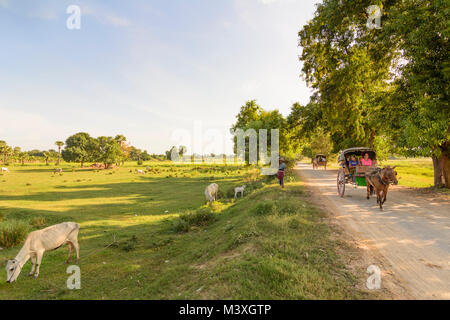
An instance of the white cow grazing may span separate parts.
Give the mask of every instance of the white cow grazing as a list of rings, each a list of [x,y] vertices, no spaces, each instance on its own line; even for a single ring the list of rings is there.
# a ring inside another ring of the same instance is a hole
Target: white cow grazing
[[[2,167],[1,170],[1,172],[9,172],[9,169],[5,167]]]
[[[205,190],[205,194],[207,202],[207,203],[211,203],[216,200],[217,200],[217,196],[219,189],[219,188],[218,184],[214,183],[211,183]]]
[[[43,255],[45,251],[56,249],[67,243],[69,250],[69,254],[66,263],[69,263],[73,248],[75,248],[77,257],[77,264],[79,260],[79,247],[77,238],[79,230],[79,224],[72,222],[65,222],[60,224],[54,225],[41,230],[34,231],[30,233],[25,241],[25,244],[14,259],[8,261],[6,266],[7,278],[8,283],[16,281],[21,271],[24,264],[31,258],[32,264],[32,268],[29,275],[37,278],[39,275],[39,270]]]
[[[238,194],[240,193],[241,195],[241,199],[243,196],[245,187],[247,186],[245,185],[244,185],[240,187],[236,187],[235,189],[235,193],[234,198],[236,199]]]
[[[139,169],[137,169],[137,174],[144,174],[144,171]]]
[[[54,170],[54,174],[59,173],[61,174],[63,172],[62,168],[57,168]]]

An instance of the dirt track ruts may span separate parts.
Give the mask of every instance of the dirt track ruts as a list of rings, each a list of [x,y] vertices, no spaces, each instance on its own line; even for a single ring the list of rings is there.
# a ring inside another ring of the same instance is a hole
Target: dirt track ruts
[[[450,299],[450,201],[447,195],[421,193],[405,188],[393,186],[390,189],[382,212],[376,204],[376,197],[366,200],[366,187],[355,188],[347,183],[344,198],[337,196],[336,180],[337,170],[312,170],[312,166],[307,164],[298,164],[296,169],[302,178],[306,186],[313,189],[323,199],[323,203],[338,221],[340,225],[354,237],[369,246],[376,248],[391,270],[385,270],[394,274],[400,279],[410,295],[417,299]]]

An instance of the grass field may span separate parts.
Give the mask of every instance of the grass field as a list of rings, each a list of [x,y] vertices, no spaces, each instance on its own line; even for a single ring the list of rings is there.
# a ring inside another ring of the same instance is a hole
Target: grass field
[[[396,170],[398,174],[399,180],[399,185],[411,187],[425,188],[434,186],[434,173],[432,159],[430,158],[406,158],[408,159],[390,160],[382,162],[383,166],[384,165],[396,166]]]
[[[25,265],[16,283],[7,284],[4,268],[8,258],[14,258],[22,244],[0,250],[0,299],[283,299],[341,299],[374,297],[356,286],[362,282],[347,270],[340,254],[345,245],[331,236],[332,230],[322,222],[322,213],[308,203],[301,184],[292,176],[288,176],[287,188],[282,190],[273,179],[259,180],[257,169],[234,166],[195,165],[175,166],[169,163],[149,163],[151,171],[144,175],[137,175],[133,163],[114,170],[73,169],[68,165],[63,166],[63,175],[53,175],[51,167],[35,165],[10,167],[11,172],[0,177],[0,224],[16,220],[34,224],[31,230],[66,221],[75,221],[81,225],[79,240],[81,251],[81,290],[66,289],[66,267],[63,263],[67,255],[66,247],[45,253],[38,280],[27,277],[31,263]],[[204,187],[214,181],[226,195],[229,188],[247,183],[245,198],[236,201],[225,197],[213,204],[212,211],[205,207]],[[111,243],[115,235],[117,243],[104,250],[100,250]]]

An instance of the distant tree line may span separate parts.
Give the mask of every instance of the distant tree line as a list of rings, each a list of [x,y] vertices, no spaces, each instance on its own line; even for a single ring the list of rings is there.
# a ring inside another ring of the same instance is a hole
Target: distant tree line
[[[67,162],[73,162],[80,163],[82,168],[87,162],[100,163],[107,169],[112,165],[123,165],[125,161],[136,161],[141,165],[143,161],[156,160],[165,160],[167,156],[163,155],[149,154],[146,150],[142,150],[127,144],[125,135],[117,135],[114,137],[103,136],[96,138],[92,137],[87,133],[81,132],[68,137],[65,142],[61,141],[56,141],[57,150],[53,149],[45,151],[38,150],[22,151],[20,147],[11,147],[4,141],[0,139],[0,160],[3,164],[16,163],[20,163],[23,165],[30,162],[44,162],[48,165],[52,162],[59,164],[62,159]]]

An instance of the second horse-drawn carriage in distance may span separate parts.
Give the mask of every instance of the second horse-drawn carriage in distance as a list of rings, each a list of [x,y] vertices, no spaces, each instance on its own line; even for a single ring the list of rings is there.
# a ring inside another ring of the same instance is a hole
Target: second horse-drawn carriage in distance
[[[312,159],[313,170],[314,169],[318,169],[319,166],[324,166],[325,171],[326,169],[327,162],[327,158],[325,155],[321,154],[316,154]]]
[[[364,147],[356,147],[344,150],[339,153],[338,160],[339,166],[340,166],[337,177],[337,189],[339,196],[343,197],[345,192],[345,185],[349,183],[356,186],[366,186],[366,177],[365,179],[366,172],[371,172],[377,169],[377,164],[376,153],[373,149]]]

